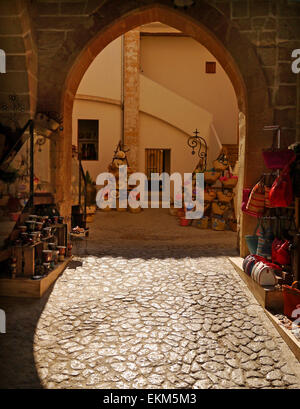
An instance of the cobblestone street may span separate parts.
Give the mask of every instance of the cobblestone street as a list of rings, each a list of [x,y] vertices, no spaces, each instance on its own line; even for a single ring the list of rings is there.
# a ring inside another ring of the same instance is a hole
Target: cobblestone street
[[[300,388],[300,365],[267,318],[261,308],[235,273],[226,257],[235,255],[236,234],[229,232],[215,232],[179,227],[175,218],[170,216],[167,211],[152,209],[136,215],[113,212],[96,214],[86,255],[83,247],[43,300],[1,299],[1,306],[7,313],[7,334],[1,337],[1,387],[83,388]]]

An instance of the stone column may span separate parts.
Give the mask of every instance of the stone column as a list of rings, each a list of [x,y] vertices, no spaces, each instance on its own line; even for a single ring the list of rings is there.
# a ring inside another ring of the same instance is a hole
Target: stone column
[[[139,134],[139,111],[140,89],[140,34],[139,29],[135,29],[128,32],[124,35],[124,142],[130,150],[128,154],[128,162],[133,171],[138,171],[138,156]]]

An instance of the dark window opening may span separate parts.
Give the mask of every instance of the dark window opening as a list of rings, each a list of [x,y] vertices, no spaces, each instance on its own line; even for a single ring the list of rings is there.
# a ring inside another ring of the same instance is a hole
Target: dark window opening
[[[98,160],[99,131],[99,120],[94,120],[78,119],[78,151],[81,156],[81,160]]]

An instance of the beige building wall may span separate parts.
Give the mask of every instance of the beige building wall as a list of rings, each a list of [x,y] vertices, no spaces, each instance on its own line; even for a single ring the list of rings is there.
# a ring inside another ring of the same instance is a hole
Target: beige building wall
[[[141,37],[141,93],[140,134],[139,163],[138,170],[145,172],[145,148],[171,148],[171,172],[177,171],[181,173],[192,171],[197,163],[197,157],[191,156],[191,149],[187,147],[187,136],[192,134],[195,128],[202,129],[208,143],[212,139],[209,121],[213,122],[222,143],[235,143],[237,139],[237,106],[236,99],[232,85],[221,66],[217,62],[217,74],[204,74],[205,61],[215,61],[214,57],[203,47],[192,39],[183,37]],[[82,80],[78,89],[73,111],[73,144],[77,146],[77,119],[99,119],[99,161],[83,161],[84,169],[89,171],[94,180],[100,172],[107,171],[107,167],[112,158],[113,152],[121,136],[122,126],[121,122],[122,118],[120,102],[121,98],[121,37],[106,47],[90,66]],[[156,90],[163,86],[162,95],[177,94],[178,101],[184,97],[187,102],[187,113],[179,108],[172,112],[172,100],[160,107],[161,118],[154,118],[158,113],[154,108],[159,103],[158,96],[149,91],[149,83],[156,84]],[[193,107],[194,113],[196,104],[199,110],[199,121],[197,115],[191,115],[189,107]],[[218,151],[218,146],[210,146],[209,157],[213,154]]]
[[[217,62],[216,70],[216,74],[205,74],[205,61],[216,61],[214,57],[206,48],[191,38],[185,37],[141,36],[141,66],[142,74],[194,103],[204,109],[212,113],[214,125],[221,141],[226,144],[237,143],[237,136],[238,110],[236,96],[232,85],[221,65]]]
[[[73,111],[73,144],[77,146],[77,141],[78,119],[88,119],[99,120],[99,142],[98,161],[83,161],[83,165],[84,169],[89,171],[91,177],[95,180],[98,174],[102,172],[106,172],[108,165],[112,159],[114,151],[120,139],[121,131],[121,107],[117,105],[109,104],[101,102],[79,100],[75,100]]]
[[[82,94],[98,96],[105,98],[115,99],[119,101],[121,100],[121,60],[122,56],[121,51],[121,42],[122,44],[121,36],[108,45],[95,59],[86,72],[81,82],[77,91],[78,94]]]

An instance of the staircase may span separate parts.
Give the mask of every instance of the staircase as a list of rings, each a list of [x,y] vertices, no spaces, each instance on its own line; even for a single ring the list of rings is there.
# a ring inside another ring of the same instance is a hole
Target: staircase
[[[235,165],[238,160],[239,148],[238,144],[223,144],[222,147],[225,154],[229,161],[231,168],[233,169]]]

